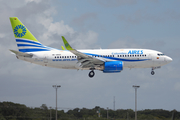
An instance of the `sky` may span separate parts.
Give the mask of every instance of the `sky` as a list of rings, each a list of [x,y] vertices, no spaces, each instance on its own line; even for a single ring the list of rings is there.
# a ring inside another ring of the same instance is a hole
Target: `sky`
[[[115,96],[115,109],[135,109],[135,91],[132,85],[139,85],[138,92],[138,110],[151,109],[160,109],[171,110],[175,109],[180,111],[180,107],[179,103],[180,99],[180,53],[179,55],[180,47],[180,0],[90,0],[19,0],[15,2],[12,0],[0,0],[0,56],[0,102],[6,101],[23,104],[29,107],[40,107],[43,103],[50,107],[55,107],[55,90],[51,85],[62,85],[58,90],[58,108],[66,110],[77,108],[93,108],[97,106],[104,108],[114,109],[113,104]],[[155,70],[155,75],[151,76],[151,68],[135,69],[125,69],[120,73],[116,73],[106,74],[100,71],[95,71],[95,75],[92,79],[88,77],[89,70],[69,70],[45,67],[19,60],[8,49],[18,50],[9,19],[9,17],[18,17],[21,21],[36,38],[44,45],[60,49],[63,44],[61,36],[65,36],[73,48],[78,49],[95,49],[132,48],[151,49],[160,51],[172,58],[173,62]]]

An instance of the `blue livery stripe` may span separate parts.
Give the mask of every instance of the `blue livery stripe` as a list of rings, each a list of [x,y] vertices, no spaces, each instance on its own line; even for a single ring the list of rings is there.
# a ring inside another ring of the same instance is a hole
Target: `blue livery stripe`
[[[20,39],[16,39],[16,42],[23,42],[19,44],[17,44],[18,47],[22,47],[18,50],[21,52],[33,52],[46,51],[55,50],[59,50],[54,48],[53,48],[42,45],[41,43],[29,40]],[[37,47],[38,48],[33,48],[33,47]]]
[[[28,40],[16,39],[16,42],[20,42],[31,43],[39,45],[43,45],[42,44],[34,41]]]
[[[24,44],[17,44],[18,47],[22,47],[26,46],[29,47],[27,46],[32,47],[36,47],[47,48],[47,47],[41,45],[41,46],[34,45]]]
[[[20,52],[33,52],[46,51],[51,51],[47,49],[40,49],[36,48],[38,49],[34,48],[33,49],[31,48],[29,49],[19,49]]]

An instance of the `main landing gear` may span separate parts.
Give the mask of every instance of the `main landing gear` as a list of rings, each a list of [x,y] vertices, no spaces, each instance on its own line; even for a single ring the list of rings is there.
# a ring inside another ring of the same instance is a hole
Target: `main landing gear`
[[[93,70],[89,72],[89,76],[90,78],[94,77],[95,73]]]

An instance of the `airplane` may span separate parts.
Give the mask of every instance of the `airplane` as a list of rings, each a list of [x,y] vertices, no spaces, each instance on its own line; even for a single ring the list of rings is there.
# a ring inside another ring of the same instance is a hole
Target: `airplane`
[[[151,74],[153,75],[155,74],[154,70],[158,68],[171,62],[172,62],[172,58],[169,57],[161,52],[155,50],[145,49],[95,49],[77,50],[71,47],[69,43],[67,41],[63,35],[62,37],[65,47],[65,49],[62,45],[62,50],[46,46],[40,43],[17,17],[10,17],[10,20],[15,38],[17,44],[18,50],[9,50],[14,54],[15,54],[18,59],[32,63],[44,66],[65,69],[90,70],[89,74],[88,74],[90,78],[94,77],[95,73],[94,70],[99,70],[103,72],[104,73],[117,73],[121,72],[124,68],[151,68]]]

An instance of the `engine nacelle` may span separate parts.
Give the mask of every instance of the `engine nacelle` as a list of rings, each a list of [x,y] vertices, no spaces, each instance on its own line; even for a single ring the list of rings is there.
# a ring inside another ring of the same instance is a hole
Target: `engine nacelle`
[[[106,73],[110,73],[121,72],[123,69],[123,62],[121,61],[111,61],[109,62],[105,62],[104,64],[104,68],[103,72]]]

